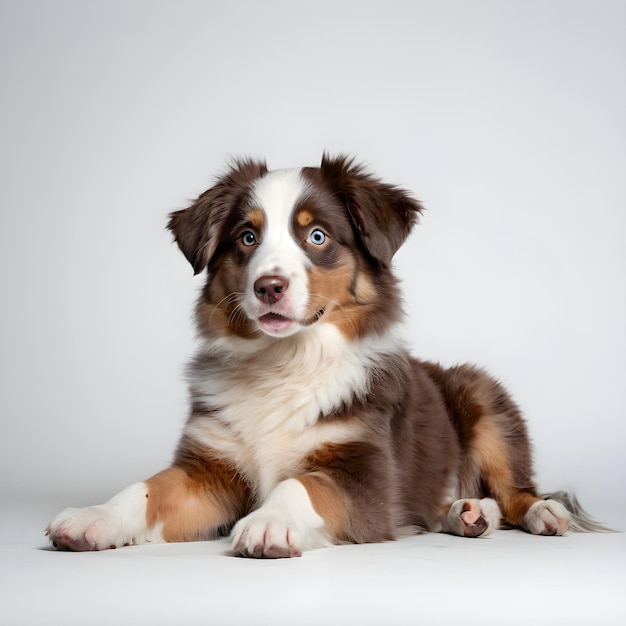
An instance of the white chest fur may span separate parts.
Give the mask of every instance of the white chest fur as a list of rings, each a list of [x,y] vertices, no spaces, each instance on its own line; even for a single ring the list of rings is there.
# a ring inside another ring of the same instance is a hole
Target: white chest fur
[[[319,421],[320,415],[328,415],[367,394],[373,372],[382,354],[398,351],[398,345],[390,336],[370,338],[357,342],[346,340],[334,326],[322,324],[280,341],[263,336],[256,340],[235,340],[240,343],[223,344],[198,357],[189,374],[193,399],[212,411],[207,415],[193,415],[185,429],[185,433],[234,463],[254,487],[261,500],[280,481],[292,475],[305,455],[324,443],[341,443],[358,438],[361,429],[357,420]]]

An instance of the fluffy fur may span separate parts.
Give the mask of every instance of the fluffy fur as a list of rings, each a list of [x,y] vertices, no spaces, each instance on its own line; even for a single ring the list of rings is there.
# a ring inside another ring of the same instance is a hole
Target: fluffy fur
[[[240,160],[188,208],[170,215],[169,229],[196,274],[204,272],[207,279],[195,310],[201,345],[189,368],[191,411],[171,467],[146,481],[130,486],[104,505],[63,511],[48,527],[49,538],[61,549],[92,550],[146,542],[202,540],[231,533],[234,553],[256,557],[298,556],[306,549],[345,542],[377,542],[392,539],[408,531],[442,531],[469,537],[485,536],[503,523],[537,534],[563,534],[571,516],[558,499],[540,499],[533,481],[529,440],[520,411],[503,388],[483,371],[468,365],[448,369],[410,357],[397,330],[402,319],[401,299],[390,261],[413,227],[423,207],[405,191],[382,182],[345,157],[323,157],[320,167],[269,172],[263,162]],[[576,519],[587,519],[577,508]]]

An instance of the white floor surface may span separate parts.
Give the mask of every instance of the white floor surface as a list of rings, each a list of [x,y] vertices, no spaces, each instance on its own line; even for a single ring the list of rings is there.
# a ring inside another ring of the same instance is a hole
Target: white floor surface
[[[385,544],[336,547],[307,553],[300,559],[266,561],[231,557],[228,540],[134,547],[95,553],[65,553],[48,549],[43,531],[49,519],[58,511],[60,502],[35,500],[5,501],[0,516],[0,622],[3,626],[72,625],[259,625],[423,625],[477,624],[590,625],[594,626],[626,624],[626,533],[599,534],[568,533],[565,537],[533,537],[518,531],[499,531],[487,539],[466,539],[438,534],[423,535]]]

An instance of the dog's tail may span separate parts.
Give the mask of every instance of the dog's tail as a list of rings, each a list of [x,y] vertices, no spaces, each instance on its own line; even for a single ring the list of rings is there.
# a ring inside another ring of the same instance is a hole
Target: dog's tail
[[[579,532],[603,532],[607,533],[620,531],[610,528],[598,522],[588,513],[584,509],[572,491],[557,491],[556,492],[545,494],[541,494],[540,497],[546,500],[555,500],[564,506],[571,515],[569,527],[571,530]]]

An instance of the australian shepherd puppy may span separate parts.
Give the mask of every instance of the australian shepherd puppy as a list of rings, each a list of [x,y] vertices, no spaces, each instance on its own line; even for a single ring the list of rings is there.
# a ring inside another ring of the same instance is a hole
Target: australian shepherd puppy
[[[103,505],[64,510],[46,529],[54,545],[68,550],[97,550],[144,543],[204,540],[230,533],[234,554],[256,557],[293,557],[308,549],[340,543],[382,542],[412,531],[441,531],[467,537],[486,536],[503,523],[535,534],[562,535],[573,518],[560,501],[539,497],[532,477],[531,456],[526,427],[519,410],[504,389],[482,370],[467,365],[448,369],[410,357],[401,336],[402,300],[391,267],[392,258],[411,230],[423,207],[405,191],[382,182],[346,157],[323,157],[320,167],[268,171],[264,163],[241,159],[187,209],[172,213],[168,228],[196,273],[204,272],[207,280],[195,310],[201,345],[188,371],[192,407],[171,466],[148,480],[129,486]]]

